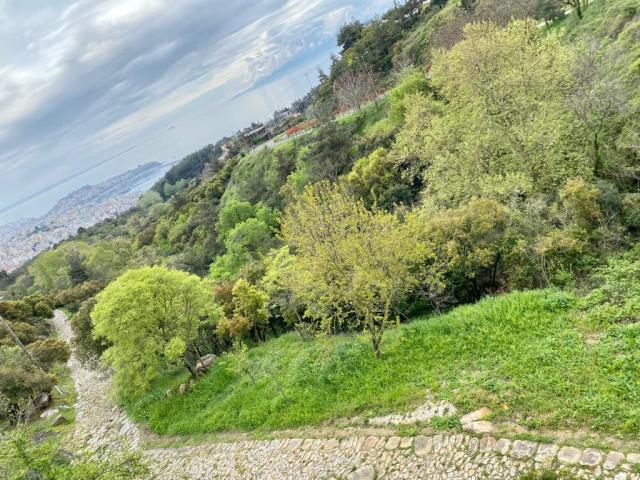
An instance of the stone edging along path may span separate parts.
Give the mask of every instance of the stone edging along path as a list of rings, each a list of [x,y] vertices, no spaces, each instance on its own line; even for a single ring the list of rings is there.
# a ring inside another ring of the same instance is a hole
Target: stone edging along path
[[[73,356],[68,363],[77,389],[75,440],[92,451],[105,454],[130,449],[139,450],[148,461],[153,479],[168,480],[240,479],[299,480],[331,479],[336,480],[448,479],[455,480],[494,479],[498,480],[517,479],[522,473],[538,468],[567,469],[584,479],[640,480],[633,465],[640,462],[640,455],[605,452],[595,449],[580,449],[520,440],[498,439],[488,436],[481,437],[465,434],[401,437],[385,435],[311,439],[295,438],[271,440],[250,440],[171,448],[144,447],[158,438],[140,428],[109,400],[111,381],[108,375],[84,368]],[[72,334],[68,321],[62,312],[56,311],[54,324],[62,339],[70,340]]]

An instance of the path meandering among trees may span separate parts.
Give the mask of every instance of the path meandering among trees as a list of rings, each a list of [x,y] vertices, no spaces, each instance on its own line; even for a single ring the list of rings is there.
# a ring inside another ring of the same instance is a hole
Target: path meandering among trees
[[[75,439],[80,445],[102,455],[127,449],[140,450],[148,462],[154,479],[166,480],[183,479],[297,479],[348,479],[352,480],[399,479],[516,479],[525,471],[546,466],[571,469],[581,478],[600,478],[616,480],[640,480],[640,475],[631,472],[633,463],[640,462],[640,455],[556,446],[520,440],[497,439],[489,436],[479,437],[465,434],[401,437],[384,434],[364,436],[335,436],[328,438],[293,438],[269,440],[249,440],[170,448],[147,447],[159,438],[135,424],[110,399],[111,379],[108,373],[86,369],[73,355],[68,363],[77,391]],[[62,340],[71,341],[72,333],[68,320],[62,311],[55,311],[54,324]]]

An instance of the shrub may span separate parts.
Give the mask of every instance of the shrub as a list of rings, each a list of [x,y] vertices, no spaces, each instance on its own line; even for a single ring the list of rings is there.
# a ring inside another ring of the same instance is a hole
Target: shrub
[[[618,258],[611,259],[605,267],[600,268],[593,277],[600,285],[581,301],[581,306],[591,321],[598,324],[617,323],[632,323],[640,320],[640,246],[636,246],[633,250]]]
[[[40,340],[32,343],[28,346],[28,349],[31,354],[42,367],[48,370],[56,363],[66,363],[70,355],[69,347],[65,341],[56,339],[48,339],[44,340]]]

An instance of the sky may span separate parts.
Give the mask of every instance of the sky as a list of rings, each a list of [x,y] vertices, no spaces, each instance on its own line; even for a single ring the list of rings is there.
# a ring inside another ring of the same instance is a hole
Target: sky
[[[275,110],[289,105],[310,90],[306,74],[315,85],[318,67],[327,68],[330,53],[338,51],[334,38],[340,26],[351,19],[366,20],[391,7],[394,0],[0,0],[0,224],[46,213],[58,199],[84,185],[97,183],[149,161],[168,162],[178,160],[187,154],[257,120],[266,120]]]

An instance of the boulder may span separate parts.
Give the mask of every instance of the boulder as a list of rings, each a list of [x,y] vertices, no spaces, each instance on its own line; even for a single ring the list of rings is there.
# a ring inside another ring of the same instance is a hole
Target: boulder
[[[59,426],[66,425],[70,423],[68,419],[59,413],[54,419],[52,422],[52,426],[56,427]]]
[[[35,397],[33,401],[34,407],[38,410],[44,410],[49,407],[52,403],[52,397],[50,393],[42,393]]]
[[[213,354],[208,354],[201,357],[197,364],[196,369],[196,373],[203,373],[207,371],[215,361],[217,357]]]
[[[490,433],[494,431],[494,426],[491,422],[485,421],[474,421],[469,423],[463,424],[462,428],[466,431],[477,434],[483,434]]]
[[[462,416],[460,420],[463,425],[481,420],[491,414],[491,409],[484,407],[480,409]]]
[[[180,394],[183,395],[187,393],[189,389],[189,384],[180,384],[179,391]]]
[[[49,409],[44,411],[40,416],[41,419],[48,419],[53,417],[58,414],[59,414],[59,410],[56,408],[52,408],[54,409]]]

